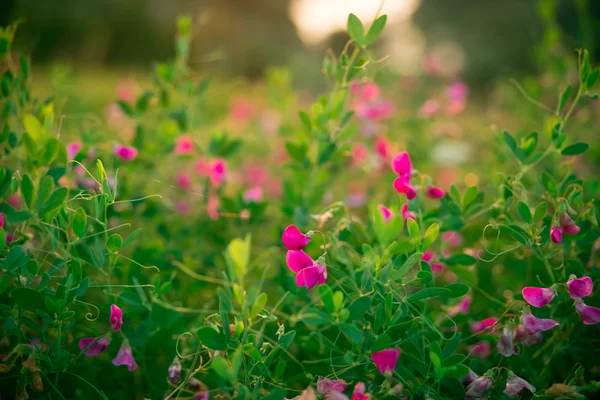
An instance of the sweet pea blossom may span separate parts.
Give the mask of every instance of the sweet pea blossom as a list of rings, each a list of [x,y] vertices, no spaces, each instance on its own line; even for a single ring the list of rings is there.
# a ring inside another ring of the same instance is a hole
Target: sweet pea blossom
[[[560,219],[560,223],[562,228],[562,233],[567,236],[572,236],[578,234],[580,231],[580,227],[576,225],[572,218],[566,214],[563,214]]]
[[[562,228],[558,227],[555,227],[551,229],[550,237],[553,243],[559,244],[562,242],[563,238],[562,232]]]
[[[434,252],[430,250],[426,250],[423,254],[422,258],[421,259],[422,261],[429,262],[434,258],[435,254]]]
[[[314,262],[311,257],[302,250],[289,250],[286,255],[286,262],[288,266],[292,272],[297,273],[306,268],[313,266]]]
[[[356,113],[359,118],[368,120],[373,121],[377,121],[387,119],[393,115],[395,111],[395,106],[391,102],[383,100],[379,100],[373,103],[365,103],[367,102],[359,103],[356,107]]]
[[[482,341],[478,342],[469,348],[472,355],[478,356],[478,357],[482,358],[486,358],[491,352],[491,346],[489,342],[485,341]]]
[[[118,352],[116,357],[112,361],[113,365],[117,366],[126,365],[129,371],[133,371],[137,369],[137,365],[134,359],[132,354],[132,350],[127,340],[124,340]]]
[[[504,391],[504,394],[511,398],[519,397],[523,389],[527,389],[532,393],[536,393],[536,388],[529,383],[523,379],[511,373],[506,383],[506,387]]]
[[[368,151],[366,146],[362,143],[356,143],[353,148],[352,151],[352,156],[351,161],[353,166],[358,167],[362,165],[365,161],[368,155]]]
[[[320,377],[317,382],[317,391],[321,394],[325,394],[332,391],[342,392],[346,390],[347,384],[343,379],[337,380],[331,380],[324,377]]]
[[[466,395],[466,399],[487,399],[487,394],[491,387],[493,383],[492,379],[486,374],[478,378],[470,384],[467,388]]]
[[[245,202],[258,202],[262,201],[263,197],[263,191],[261,187],[260,186],[256,186],[246,190],[243,195],[243,197]]]
[[[408,206],[408,204],[404,204],[401,209],[401,213],[404,221],[406,222],[408,219],[412,219],[416,221],[416,217],[413,213],[409,211]]]
[[[353,394],[352,395],[351,400],[368,400],[370,395],[366,394],[366,387],[364,383],[362,382],[358,382],[355,386],[353,390]]]
[[[514,340],[517,332],[516,327],[512,326],[505,326],[501,336],[497,343],[497,351],[505,357],[509,357],[513,355],[517,355],[520,353],[520,349],[516,345],[515,340]]]
[[[435,186],[429,186],[425,191],[426,196],[430,198],[431,199],[439,199],[444,198],[445,194],[443,190]]]
[[[474,333],[480,332],[492,327],[498,322],[498,318],[494,317],[490,317],[480,321],[478,321],[471,324],[471,331]]]
[[[135,147],[122,145],[115,145],[114,150],[114,154],[120,158],[126,161],[130,161],[135,159],[138,155],[138,151]]]
[[[371,357],[377,368],[382,374],[387,376],[391,376],[396,366],[399,357],[401,353],[401,348],[390,348],[372,354]]]
[[[593,307],[585,304],[581,301],[576,302],[576,309],[578,313],[581,317],[584,324],[587,325],[592,325],[600,323],[600,308]]]
[[[410,184],[408,175],[401,175],[394,180],[393,185],[394,189],[400,194],[405,194],[407,199],[411,200],[416,197],[417,193],[416,189]]]
[[[458,303],[451,308],[448,312],[448,316],[452,318],[453,317],[459,314],[462,314],[466,315],[468,313],[472,299],[472,295],[468,294]]]
[[[176,385],[180,383],[181,381],[181,373],[182,367],[180,362],[178,358],[175,358],[175,359],[169,367],[168,370],[168,378],[171,383]]]
[[[206,159],[199,159],[195,164],[195,169],[198,175],[199,175],[203,177],[211,175],[210,174],[211,169],[210,164]]]
[[[226,175],[227,171],[226,164],[225,160],[221,159],[216,159],[211,162],[209,176],[214,185],[219,186],[224,182]]]
[[[311,237],[307,234],[302,234],[296,226],[292,224],[287,227],[284,231],[282,235],[282,241],[285,247],[289,250],[300,250],[305,248],[311,240]]]
[[[390,150],[390,146],[388,140],[383,136],[379,136],[375,141],[375,145],[374,143],[375,150],[383,160],[387,160],[389,156]]]
[[[409,156],[407,152],[401,152],[394,157],[392,161],[392,168],[393,172],[399,175],[406,175],[410,176],[412,173],[412,164]]]
[[[567,281],[567,285],[569,292],[570,297],[574,299],[580,299],[584,297],[588,296],[592,293],[593,289],[593,284],[592,279],[588,276],[584,276],[586,277],[578,278],[572,277]]]
[[[467,386],[469,385],[477,379],[480,377],[474,372],[470,369],[467,375],[460,378],[460,380],[462,384]]]
[[[194,148],[193,139],[191,136],[180,136],[176,139],[174,151],[176,155],[182,155],[191,154],[194,152]]]
[[[532,314],[528,312],[523,313],[522,321],[525,328],[530,334],[533,334],[546,331],[560,324],[556,321],[551,319],[541,319],[536,317]]]
[[[109,344],[110,344],[110,340],[106,337],[102,337],[95,342],[96,338],[83,338],[79,340],[79,347],[82,352],[87,348],[85,352],[86,356],[92,357],[96,356],[105,351]]]
[[[430,117],[438,113],[440,108],[439,102],[434,99],[429,99],[424,102],[424,103],[420,109],[419,112],[422,116],[426,117]]]
[[[389,221],[393,216],[393,214],[390,209],[382,205],[378,205],[378,208],[382,216],[385,223],[389,222]]]
[[[326,266],[318,263],[314,263],[313,265],[302,269],[297,273],[296,278],[296,282],[297,286],[302,287],[306,287],[308,290],[312,289],[315,285],[321,285],[327,283],[327,271]]]
[[[193,397],[193,400],[209,400],[209,396],[208,392],[202,392],[200,393],[195,393]]]
[[[536,344],[542,342],[544,338],[542,334],[538,332],[533,334],[529,333],[523,324],[519,324],[517,327],[517,331],[515,336],[515,340],[524,344],[525,347],[529,347]]]
[[[526,302],[531,305],[538,308],[543,307],[551,302],[557,293],[551,288],[526,287],[522,289],[522,294]]]
[[[77,142],[72,142],[67,144],[66,148],[67,152],[68,160],[71,160],[75,158],[75,157],[79,152],[82,148],[82,147],[81,143]]]
[[[189,175],[185,173],[179,173],[176,178],[177,185],[182,189],[185,190],[189,189],[191,185],[191,179]]]
[[[112,304],[110,308],[110,320],[111,328],[115,331],[120,331],[123,320],[122,321],[123,315],[122,311],[117,305],[113,304]]]

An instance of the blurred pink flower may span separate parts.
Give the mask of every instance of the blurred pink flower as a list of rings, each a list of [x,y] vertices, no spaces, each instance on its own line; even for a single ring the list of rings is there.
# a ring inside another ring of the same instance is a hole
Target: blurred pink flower
[[[219,218],[219,204],[220,206],[219,198],[216,196],[209,196],[207,204],[207,210],[208,214],[211,219],[215,220]]]
[[[421,259],[422,261],[429,262],[434,258],[435,254],[436,253],[430,250],[426,250],[423,254],[422,258]]]
[[[68,160],[73,160],[82,148],[82,147],[81,143],[77,142],[70,142],[72,143],[68,143],[66,147]]]
[[[399,357],[401,353],[401,348],[392,348],[383,350],[372,354],[371,357],[376,366],[380,373],[387,376],[391,376],[394,371]]]
[[[209,176],[211,171],[210,167],[210,163],[204,159],[200,159],[196,162],[195,167],[195,169],[198,175],[203,176],[201,177]]]
[[[471,399],[475,400],[478,399],[483,400],[487,399],[487,394],[492,386],[493,382],[489,376],[485,375],[478,378],[470,384],[468,385],[466,393],[466,399]]]
[[[395,112],[395,107],[391,102],[380,100],[372,104],[364,102],[358,103],[355,107],[356,114],[359,118],[373,121],[384,120],[392,117]]]
[[[550,237],[553,243],[559,244],[562,243],[563,239],[562,232],[562,228],[560,227],[553,227],[550,234]]]
[[[426,196],[432,199],[440,199],[444,197],[445,195],[444,191],[437,187],[433,186],[430,186],[426,188],[425,192]]]
[[[459,100],[452,100],[447,104],[446,108],[446,112],[451,115],[456,115],[461,113],[465,109],[466,105],[467,104],[463,101]]]
[[[403,218],[405,222],[406,223],[408,219],[412,219],[416,221],[416,217],[413,213],[409,211],[408,204],[405,203],[402,207],[401,212]]]
[[[129,103],[134,103],[136,99],[135,88],[135,84],[131,81],[123,81],[118,84],[117,90],[117,95],[119,99],[125,101]]]
[[[192,136],[179,136],[176,140],[174,151],[176,155],[183,155],[192,154],[194,151],[194,144]]]
[[[4,227],[4,217],[2,213],[0,213],[0,229]]]
[[[419,112],[422,116],[427,117],[431,117],[438,113],[440,108],[439,104],[436,100],[432,99],[428,99],[430,100],[426,100],[420,109]]]
[[[511,372],[509,377],[506,383],[506,387],[504,391],[504,394],[511,398],[519,397],[523,389],[527,389],[532,393],[536,393],[536,388],[529,383],[523,379],[515,375]]]
[[[255,186],[253,187],[248,189],[244,192],[243,197],[245,202],[258,202],[262,201],[263,197],[263,191],[261,187],[259,186]]]
[[[380,204],[379,206],[378,204],[378,208],[382,216],[385,223],[389,222],[389,220],[393,217],[393,213],[386,207]]]
[[[464,82],[456,81],[449,85],[446,93],[449,100],[455,100],[462,101],[466,100],[469,90],[468,86]]]
[[[474,345],[470,347],[470,350],[471,354],[482,358],[486,358],[491,352],[491,346],[489,342],[485,341],[479,341]]]
[[[309,290],[313,288],[316,285],[321,285],[327,283],[327,271],[326,266],[316,263],[312,264],[314,265],[301,269],[296,276],[296,282],[297,286],[301,287],[305,287]]]
[[[16,209],[20,209],[21,207],[21,202],[19,196],[15,195],[16,194],[10,194],[9,197],[8,201],[11,206]]]
[[[224,159],[216,159],[211,162],[210,171],[210,178],[215,186],[219,186],[223,183],[226,178],[227,169],[226,167],[226,163]]]
[[[471,324],[471,331],[474,333],[480,332],[492,327],[498,322],[498,318],[494,317],[490,317],[483,320],[475,322]]]
[[[355,167],[359,167],[364,164],[365,161],[368,155],[368,151],[366,146],[362,143],[356,143],[353,148],[352,151],[352,156],[351,161],[353,166]]]
[[[113,304],[112,304],[110,308],[110,322],[112,330],[116,331],[120,331],[123,321],[123,315],[122,311],[117,305]]]
[[[317,382],[317,391],[321,394],[325,394],[331,391],[344,392],[347,387],[347,383],[342,379],[336,380],[332,380],[324,377],[320,377]]]
[[[255,107],[251,102],[244,98],[239,97],[233,100],[230,110],[230,114],[236,122],[244,123],[248,123],[253,116],[255,112]]]
[[[393,157],[392,164],[392,169],[395,174],[402,176],[406,176],[410,177],[412,173],[412,165],[409,154],[406,152],[402,152]]]
[[[359,101],[371,102],[379,99],[380,95],[380,90],[377,84],[372,82],[362,83],[355,81],[350,86],[351,93],[358,98]]]
[[[191,184],[191,179],[189,175],[185,173],[181,172],[179,172],[176,178],[177,184],[181,189],[186,190],[190,188]]]
[[[175,211],[180,214],[185,215],[189,214],[191,212],[191,208],[188,202],[184,201],[185,200],[180,200],[175,203]]]
[[[98,355],[107,349],[109,344],[110,344],[110,340],[106,337],[102,337],[95,342],[92,346],[90,346],[97,338],[83,338],[79,340],[79,347],[81,351],[82,351],[88,348],[85,354],[86,356],[93,357]]]
[[[138,150],[135,147],[122,145],[115,145],[114,150],[114,154],[120,158],[126,161],[130,161],[136,158],[138,154]]]
[[[286,263],[291,271],[295,273],[299,273],[303,269],[313,266],[314,262],[311,257],[302,250],[288,250],[286,257]],[[285,240],[289,245],[296,244],[292,247],[297,247],[298,243]]]
[[[127,340],[125,339],[122,344],[118,352],[117,356],[113,359],[112,363],[116,366],[126,365],[129,371],[133,371],[137,369],[137,365],[134,359],[132,354],[132,350]]]
[[[264,186],[268,184],[271,180],[268,172],[265,167],[256,163],[244,165],[244,174],[245,182],[250,186]]]
[[[468,313],[472,299],[472,296],[468,293],[462,300],[451,308],[448,312],[448,316],[452,318],[453,317],[459,314],[463,314],[465,315]]]
[[[581,317],[584,324],[587,325],[592,325],[600,323],[600,308],[593,307],[587,305],[581,301],[576,302],[576,310]]]

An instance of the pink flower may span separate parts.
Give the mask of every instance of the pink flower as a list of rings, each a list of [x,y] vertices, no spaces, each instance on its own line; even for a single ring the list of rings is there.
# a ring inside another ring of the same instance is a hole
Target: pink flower
[[[515,336],[515,340],[522,343],[527,347],[529,347],[538,343],[542,342],[544,338],[542,334],[538,332],[539,333],[530,334],[522,323],[517,326],[517,331]]]
[[[416,189],[410,184],[408,175],[401,175],[394,180],[393,185],[394,189],[400,194],[405,194],[407,199],[411,200],[416,197],[417,193]]]
[[[375,149],[382,159],[387,160],[389,156],[390,149],[389,148],[390,146],[388,141],[385,137],[381,136],[375,140]]]
[[[580,227],[576,225],[570,225],[566,226],[563,226],[562,229],[562,233],[567,236],[572,236],[577,235],[580,231]]]
[[[440,108],[439,104],[436,100],[432,99],[430,99],[425,101],[420,110],[420,114],[426,117],[430,117],[438,113]]]
[[[459,232],[449,231],[448,232],[444,232],[442,235],[442,241],[445,242],[449,242],[450,247],[455,247],[461,245],[462,241],[462,237]]]
[[[469,385],[477,379],[480,377],[470,369],[467,375],[460,378],[460,380],[462,384],[467,386]]]
[[[321,285],[327,283],[327,270],[325,266],[317,263],[314,263],[313,265],[302,269],[298,272],[296,278],[296,282],[297,286],[301,287],[305,287],[309,290],[313,288],[316,284]]]
[[[471,327],[471,331],[474,333],[480,332],[492,327],[498,322],[498,318],[494,317],[490,317],[480,321],[472,323]]]
[[[311,238],[308,234],[304,234],[296,227],[292,224],[287,227],[284,231],[282,235],[282,241],[285,247],[289,250],[300,250],[305,248],[311,240]]]
[[[380,100],[373,104],[368,104],[364,103],[359,105],[356,111],[359,118],[374,121],[382,120],[387,119],[391,117],[395,111],[395,107],[392,103],[387,101]]]
[[[523,389],[527,389],[532,393],[536,393],[536,388],[529,383],[523,379],[511,373],[506,383],[506,387],[504,391],[504,394],[511,398],[519,397]]]
[[[392,374],[396,366],[399,357],[401,353],[401,348],[392,348],[384,350],[372,354],[371,357],[377,368],[382,374],[387,376]]]
[[[307,253],[301,250],[289,250],[286,255],[286,262],[288,266],[294,273],[298,273],[302,270],[309,267],[313,266],[314,262]]]
[[[492,379],[489,376],[485,375],[478,378],[470,384],[467,388],[466,395],[466,399],[487,399],[487,393],[491,387],[493,383]]]
[[[21,205],[20,203],[20,199],[17,195],[11,194],[9,197],[9,203],[13,208],[18,209],[19,209]]]
[[[192,399],[193,400],[209,400],[209,396],[208,392],[202,392],[200,393],[195,393]]]
[[[355,80],[350,86],[350,90],[352,94],[357,96],[363,101],[368,101],[366,102],[377,100],[380,96],[380,90],[376,83],[371,82],[365,83],[361,83]]]
[[[113,304],[112,304],[110,308],[110,320],[111,328],[115,331],[120,331],[123,320],[123,315],[122,311],[117,305]]]
[[[176,358],[170,366],[169,365],[168,372],[168,378],[170,382],[177,385],[181,382],[181,372],[182,368],[181,364],[177,358]]]
[[[343,380],[331,380],[324,377],[318,378],[317,387],[317,391],[321,394],[325,394],[333,390],[338,392],[342,392],[346,390],[348,384]]]
[[[560,325],[557,321],[550,319],[540,319],[528,312],[524,312],[522,317],[522,321],[525,328],[530,334],[534,334],[539,332],[543,332],[553,328],[554,327]]]
[[[468,313],[472,299],[472,295],[468,294],[457,304],[452,307],[449,311],[448,314],[451,318],[459,314],[463,314],[465,315]]]
[[[0,213],[0,229],[4,227],[4,217],[2,213]]]
[[[203,177],[210,175],[211,169],[210,165],[205,159],[201,159],[196,162],[195,167],[197,174]]]
[[[393,172],[399,175],[406,175],[410,176],[412,173],[412,164],[409,156],[407,152],[401,152],[394,157],[392,161],[392,168]]]
[[[135,86],[133,82],[129,81],[124,81],[118,84],[117,91],[118,99],[131,103],[135,102]]]
[[[189,176],[185,173],[179,173],[177,176],[176,180],[178,185],[181,189],[186,190],[190,188],[191,184],[191,180]]]
[[[174,152],[178,155],[182,155],[191,154],[194,152],[194,147],[193,138],[189,136],[179,136],[176,140]]]
[[[543,307],[551,302],[557,293],[551,288],[526,287],[522,289],[522,294],[526,302],[533,306],[538,308]]]
[[[464,101],[466,98],[469,90],[467,85],[460,81],[457,81],[448,86],[447,93],[446,93],[449,100],[455,100]]]
[[[182,200],[175,202],[175,210],[180,214],[185,215],[190,213],[191,209],[189,203],[183,200]]]
[[[127,340],[124,340],[120,348],[116,357],[112,361],[113,365],[117,366],[126,365],[129,371],[133,371],[137,369],[137,365],[134,359],[132,354],[132,350]]]
[[[255,112],[255,108],[254,108],[253,104],[244,98],[238,98],[233,101],[231,106],[231,110],[230,112],[232,117],[237,121],[241,123],[247,123],[251,119]]]
[[[403,218],[405,222],[409,219],[412,219],[416,221],[416,217],[413,213],[409,211],[408,206],[408,204],[404,204],[401,209],[401,213]]]
[[[378,208],[382,215],[385,223],[389,222],[389,220],[393,217],[393,213],[386,207],[382,205],[378,205]]]
[[[580,278],[572,278],[567,281],[567,285],[569,292],[570,297],[574,299],[580,299],[584,297],[588,296],[592,293],[593,289],[593,284],[592,279],[588,276]]]
[[[478,342],[474,345],[470,347],[470,350],[471,354],[477,356],[481,358],[486,358],[491,352],[491,346],[489,342],[485,341],[481,341],[479,342]]]
[[[219,198],[216,196],[211,196],[208,198],[207,205],[207,212],[210,218],[214,220],[218,219],[219,217],[219,204],[220,206]]]
[[[251,188],[250,188],[244,192],[243,197],[245,202],[258,202],[262,201],[263,197],[263,191],[261,187],[260,186],[256,186]]]
[[[429,186],[426,190],[425,192],[426,196],[432,199],[440,199],[444,197],[445,195],[444,191],[437,187],[433,186]]]
[[[134,147],[130,146],[119,145],[115,145],[114,150],[114,154],[120,158],[126,161],[130,161],[136,158],[138,154],[138,150]]]
[[[447,113],[451,115],[456,115],[461,113],[465,109],[466,105],[465,101],[459,100],[452,100],[447,104],[446,109]]]
[[[366,146],[362,143],[356,143],[353,148],[352,151],[352,159],[351,161],[353,166],[358,167],[362,165],[365,161],[368,155],[368,151]]]
[[[520,349],[516,345],[515,340],[514,340],[517,333],[516,327],[512,326],[506,326],[503,328],[503,332],[497,343],[497,352],[505,357],[509,357],[514,354],[514,355],[518,355],[520,353]]]
[[[562,242],[563,238],[562,232],[562,228],[560,227],[555,227],[551,229],[550,237],[553,243],[559,244]]]
[[[422,261],[429,262],[434,258],[435,254],[434,252],[430,250],[426,250],[423,254],[422,258],[421,259]]]
[[[75,158],[75,157],[79,152],[82,148],[82,145],[78,142],[71,142],[73,143],[68,143],[66,147],[67,152],[68,160],[71,160]]]
[[[585,325],[592,325],[596,324],[600,322],[600,308],[589,306],[580,301],[576,303],[576,309],[580,316],[581,316],[582,320]]]
[[[214,185],[219,186],[224,182],[226,175],[226,164],[225,160],[221,159],[217,159],[212,161],[210,168],[210,178]]]
[[[95,342],[96,338],[83,338],[79,340],[79,347],[82,352],[87,348],[85,355],[92,357],[96,356],[105,351],[109,344],[110,344],[110,340],[106,337],[102,337]]]
[[[443,264],[439,263],[432,263],[430,267],[434,275],[438,275],[442,273],[443,272],[445,268]]]

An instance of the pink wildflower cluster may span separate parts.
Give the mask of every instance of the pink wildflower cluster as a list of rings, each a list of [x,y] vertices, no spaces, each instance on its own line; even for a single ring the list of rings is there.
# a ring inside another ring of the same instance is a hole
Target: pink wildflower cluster
[[[413,167],[408,152],[401,152],[394,157],[392,161],[392,171],[399,176],[393,181],[393,186],[398,193],[406,196],[407,200],[411,200],[417,196],[417,189],[413,187],[410,181],[413,173]],[[432,199],[442,199],[445,195],[444,191],[437,187],[432,185],[430,185],[424,189],[426,196]]]
[[[301,232],[293,225],[289,225],[284,231],[282,235],[282,242],[287,249],[286,262],[291,271],[296,273],[296,284],[300,287],[305,287],[309,290],[315,286],[325,284],[327,280],[327,268],[320,259],[315,261],[306,253],[303,250],[311,240],[312,232],[305,234]]]
[[[350,87],[350,91],[354,98],[353,108],[359,118],[372,121],[384,120],[389,118],[395,113],[395,108],[392,103],[383,99],[379,88],[375,83],[371,82],[365,83],[353,82]]]
[[[576,225],[571,217],[565,213],[560,218],[560,224],[552,228],[550,235],[552,241],[558,244],[562,243],[563,235],[568,236],[572,236],[577,235],[580,231],[580,227]]]

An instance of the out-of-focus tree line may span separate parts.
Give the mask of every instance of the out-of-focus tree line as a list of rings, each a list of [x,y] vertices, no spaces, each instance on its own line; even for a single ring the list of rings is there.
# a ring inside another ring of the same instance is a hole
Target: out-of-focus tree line
[[[21,18],[25,20],[17,35],[17,48],[32,53],[34,63],[47,63],[57,59],[77,64],[89,64],[107,66],[139,65],[145,67],[152,61],[172,57],[176,15],[188,14],[203,22],[195,35],[194,59],[199,68],[214,69],[225,74],[239,74],[251,77],[261,76],[266,66],[295,64],[304,56],[318,60],[324,48],[307,49],[299,37],[290,14],[290,0],[10,0],[1,0],[0,5],[0,26]],[[465,53],[465,78],[474,83],[483,83],[499,75],[526,73],[536,69],[536,47],[552,34],[539,14],[545,3],[556,5],[556,17],[562,33],[557,38],[572,47],[587,47],[596,60],[600,42],[594,39],[600,36],[600,0],[422,0],[412,19],[423,33],[429,47],[437,42],[452,40],[458,43]],[[327,44],[334,45],[345,39],[334,35]]]

